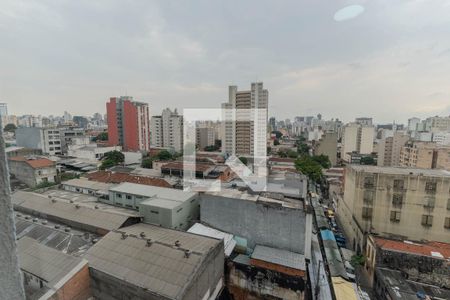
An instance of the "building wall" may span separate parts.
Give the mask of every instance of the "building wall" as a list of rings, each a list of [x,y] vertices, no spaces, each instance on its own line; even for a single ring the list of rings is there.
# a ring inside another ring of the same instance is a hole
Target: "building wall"
[[[402,149],[406,143],[409,139],[409,137],[401,132],[395,132],[392,137],[388,137],[381,140],[379,144],[378,155],[378,161],[377,159],[378,166],[400,166],[400,158]]]
[[[338,134],[335,132],[326,132],[321,138],[318,143],[314,151],[315,155],[324,155],[328,156],[332,165],[333,166],[337,164],[337,142]]]
[[[373,152],[374,151],[373,147],[374,139],[374,135],[375,135],[373,126],[362,126],[360,130],[360,140],[359,153],[364,154],[369,154]]]
[[[139,150],[139,142],[138,138],[139,134],[137,109],[133,103],[129,101],[124,101],[123,104],[122,116],[123,136],[124,136],[123,147],[125,151],[135,151]]]
[[[449,229],[444,228],[445,219],[450,217],[450,212],[447,208],[450,195],[450,177],[431,177],[419,175],[391,175],[379,173],[363,172],[358,172],[351,168],[347,168],[345,178],[345,185],[343,201],[338,208],[338,219],[345,224],[344,229],[349,236],[349,240],[354,241],[362,250],[365,246],[364,238],[358,237],[358,230],[364,233],[372,232],[382,235],[414,240],[430,240],[448,242]],[[424,216],[432,216],[431,225],[422,225]],[[395,186],[394,180],[403,181],[403,188]],[[391,219],[394,211],[399,213],[398,220]],[[436,183],[436,191],[427,190],[426,187],[430,187]],[[371,177],[373,185],[367,183]]]
[[[23,182],[30,187],[33,187],[45,181],[51,182],[55,182],[55,178],[57,174],[55,167],[51,167],[45,168],[34,169],[29,165],[25,162],[19,161],[14,161],[8,160],[9,168],[9,172],[15,176],[19,180]]]
[[[116,98],[110,98],[110,102],[106,103],[107,116],[108,134],[108,143],[111,147],[112,146],[120,145],[119,134],[118,125],[117,106],[117,102]]]
[[[237,199],[224,196],[220,196],[209,194],[201,194],[201,200],[200,213],[201,221],[215,228],[228,232],[246,239],[250,248],[254,248],[256,244],[279,248],[299,253],[305,253],[305,239],[307,238],[305,233],[307,224],[306,218],[307,214],[302,210],[283,207],[272,207],[262,203],[257,203],[253,201]]]
[[[59,289],[57,291],[50,299],[59,300],[82,300],[89,299],[92,295],[90,287],[90,280],[88,264],[87,263],[75,274]]]
[[[44,152],[43,137],[43,132],[41,128],[28,127],[24,127],[22,128],[18,128],[15,133],[16,133],[16,142],[17,146],[34,149],[39,149]]]
[[[173,113],[169,108],[165,108],[160,116],[153,116],[151,122],[151,145],[154,147],[169,147],[173,149],[177,152],[181,152],[183,147],[183,117],[176,112],[176,109]]]

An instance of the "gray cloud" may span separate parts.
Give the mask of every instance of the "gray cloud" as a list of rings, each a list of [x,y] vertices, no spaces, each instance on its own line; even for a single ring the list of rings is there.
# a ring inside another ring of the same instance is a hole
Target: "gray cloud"
[[[247,89],[251,81],[263,80],[270,93],[270,114],[283,118],[320,112],[326,117],[338,117],[348,121],[359,115],[372,115],[378,121],[406,120],[411,115],[425,116],[440,113],[448,114],[450,62],[445,54],[450,47],[448,36],[450,13],[449,1],[355,1],[366,9],[361,16],[342,22],[332,20],[335,12],[351,3],[347,1],[179,1],[32,1],[3,0],[0,11],[0,100],[9,103],[11,113],[60,114],[66,109],[78,115],[104,111],[108,97],[127,93],[150,103],[153,113],[159,113],[163,107],[218,107],[227,97],[227,85],[236,84]],[[436,91],[444,93],[443,97],[428,97]]]

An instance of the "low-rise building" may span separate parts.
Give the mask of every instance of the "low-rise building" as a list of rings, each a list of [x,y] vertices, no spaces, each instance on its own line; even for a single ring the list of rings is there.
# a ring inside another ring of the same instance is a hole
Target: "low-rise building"
[[[87,299],[91,297],[89,270],[87,260],[69,255],[41,244],[37,241],[28,237],[24,237],[19,240],[17,244],[17,250],[25,288],[27,299],[51,299],[58,300]]]
[[[346,167],[344,194],[342,200],[337,203],[337,216],[348,237],[348,241],[351,248],[359,253],[365,248],[366,238],[369,233],[378,234],[387,237],[395,237],[414,240],[430,240],[447,242],[450,228],[450,172],[442,170],[435,170],[421,169],[350,165]]]
[[[68,145],[68,150],[67,152],[69,156],[95,162],[100,160],[104,157],[105,153],[112,151],[121,151],[121,146],[98,147],[97,144],[90,144],[86,145]]]
[[[47,219],[55,222],[59,222],[67,226],[91,232],[96,234],[103,235],[113,230],[140,222],[141,218],[131,214],[118,213],[111,210],[101,210],[95,207],[73,201],[66,201],[53,196],[21,191],[17,191],[12,196],[12,201],[15,209],[20,212]]]
[[[307,269],[304,255],[285,250],[260,245],[256,245],[252,255],[247,255],[239,254],[228,263],[229,269],[227,281],[229,290],[233,297],[238,300],[251,299],[306,299],[307,281]]]
[[[437,299],[450,299],[450,290],[434,285],[423,284],[406,278],[402,272],[385,268],[377,268],[376,272],[374,288],[376,299],[385,300],[392,300]]]
[[[42,183],[52,183],[56,181],[57,171],[55,162],[43,157],[31,156],[16,156],[8,158],[9,170],[10,174],[14,175],[18,180],[23,182],[30,187],[34,187]]]
[[[109,200],[101,199],[103,202],[127,208],[138,210],[143,217],[145,223],[155,224],[167,228],[181,229],[185,230],[191,226],[195,221],[199,219],[199,203],[198,194],[193,192],[187,192],[180,190],[144,185],[129,183],[123,183],[109,189]]]
[[[370,279],[373,281],[377,268],[383,267],[399,271],[403,274],[410,280],[428,284],[435,285],[449,289],[450,287],[450,272],[449,268],[450,250],[450,244],[438,242],[424,242],[422,243],[405,240],[395,240],[383,238],[375,236],[369,236],[368,239],[365,253],[366,259],[365,265]]]
[[[184,299],[188,300],[207,299],[216,299],[224,284],[224,250],[223,243],[219,240],[180,231],[172,230],[146,224],[138,224],[111,232],[89,249],[85,257],[89,262],[92,289],[94,297],[100,299]]]
[[[157,178],[153,176],[147,176],[144,172],[140,172],[131,171],[131,174],[124,171],[119,172],[110,170],[111,171],[97,171],[89,173],[86,177],[91,181],[114,184],[118,184],[126,182],[138,184],[154,186],[163,187],[169,188],[174,186],[176,182],[163,178]]]

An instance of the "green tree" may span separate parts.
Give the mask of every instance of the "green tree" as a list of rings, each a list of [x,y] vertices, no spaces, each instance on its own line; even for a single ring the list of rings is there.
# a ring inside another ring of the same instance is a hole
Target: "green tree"
[[[281,150],[276,153],[282,158],[286,158],[288,155],[285,151]]]
[[[124,162],[124,154],[119,151],[115,150],[114,151],[106,152],[101,164],[100,169],[103,170],[114,166]]]
[[[296,151],[290,150],[287,152],[287,157],[292,158],[296,158],[298,157],[298,153]]]
[[[302,155],[309,155],[309,152],[310,148],[307,144],[303,143],[299,143],[297,149],[299,154]]]
[[[305,155],[297,159],[295,162],[296,169],[307,176],[312,180],[316,182],[319,181],[322,175],[322,168],[320,164],[312,159],[312,157]]]
[[[100,141],[107,141],[108,139],[108,134],[107,132],[103,132],[99,134],[98,134],[96,138],[95,137],[96,142],[97,140]]]
[[[249,160],[245,157],[239,157],[239,160],[245,165],[247,165],[248,161]]]
[[[371,156],[363,156],[360,161],[360,164],[363,165],[374,165],[376,164],[375,159]]]
[[[15,132],[16,128],[17,129],[16,125],[15,125],[11,123],[7,124],[6,125],[4,128],[4,131],[7,132]]]
[[[312,159],[321,165],[321,167],[327,169],[331,167],[331,163],[328,156],[323,154],[321,155],[317,155],[312,157]]]
[[[149,157],[142,159],[141,167],[151,169],[153,165],[153,159]]]
[[[163,151],[160,151],[157,155],[158,160],[170,160],[174,157],[173,156],[170,152],[166,150],[161,150]]]

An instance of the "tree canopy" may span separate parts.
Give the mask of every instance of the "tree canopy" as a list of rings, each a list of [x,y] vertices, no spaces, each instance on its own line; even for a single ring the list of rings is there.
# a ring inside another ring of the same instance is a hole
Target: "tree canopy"
[[[245,157],[239,157],[239,160],[245,165],[247,165],[248,161],[249,160]]]
[[[321,155],[314,156],[311,158],[322,166],[320,167],[327,169],[331,167],[331,163],[328,156],[323,154]]]
[[[16,128],[17,129],[16,125],[15,125],[11,123],[7,124],[6,125],[4,128],[4,131],[7,132],[15,132]]]
[[[318,181],[319,181],[322,175],[322,166],[310,156],[306,155],[299,157],[295,162],[296,169],[307,176],[312,180],[317,182]]]
[[[124,155],[122,152],[115,150],[113,151],[106,152],[103,158],[100,168],[102,170],[109,168],[124,162]]]

